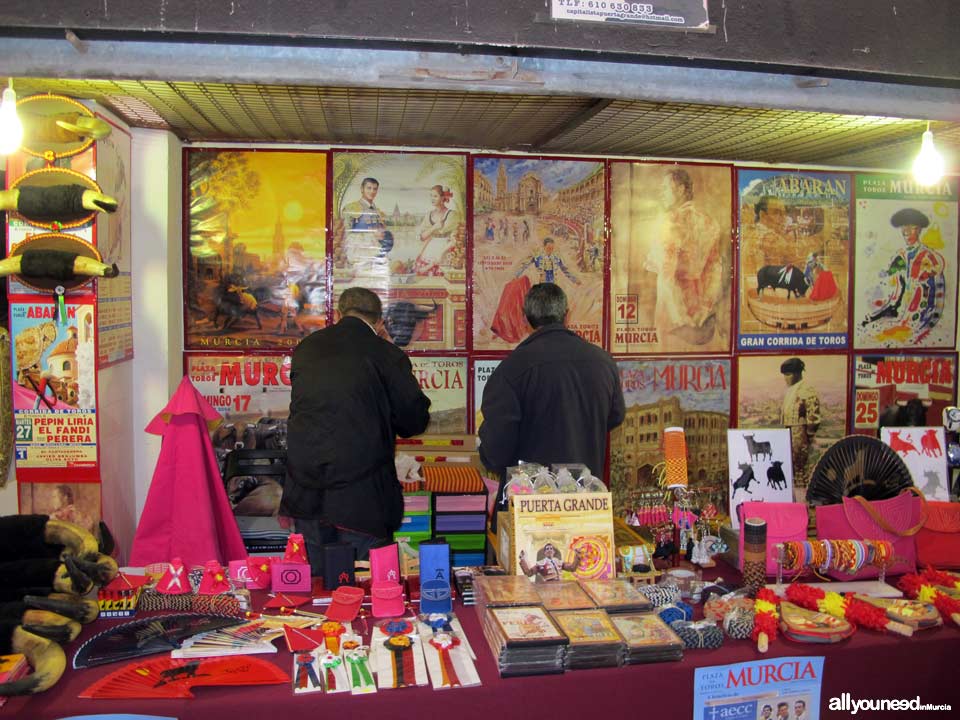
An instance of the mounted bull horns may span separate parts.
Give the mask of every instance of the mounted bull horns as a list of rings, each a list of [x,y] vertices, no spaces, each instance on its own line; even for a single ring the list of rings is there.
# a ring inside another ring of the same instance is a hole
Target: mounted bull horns
[[[48,186],[24,186],[0,192],[0,209],[16,211],[28,220],[38,222],[67,222],[76,221],[96,212],[114,212],[118,207],[118,200],[97,190],[87,188],[79,184],[65,184]]]
[[[114,278],[120,274],[117,264],[108,265],[93,258],[75,253],[50,249],[36,250],[26,250],[22,253],[0,261],[0,277],[16,274],[28,278],[45,278],[62,281],[70,281],[78,276]]]

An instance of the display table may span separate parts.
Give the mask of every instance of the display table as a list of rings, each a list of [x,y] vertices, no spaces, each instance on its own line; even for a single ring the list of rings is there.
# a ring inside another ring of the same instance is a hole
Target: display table
[[[126,712],[208,720],[268,717],[291,720],[323,714],[324,718],[397,718],[426,717],[438,720],[453,718],[556,720],[563,718],[636,717],[691,719],[695,668],[784,656],[825,655],[822,707],[826,708],[830,698],[845,692],[858,699],[920,697],[923,702],[949,704],[960,709],[960,690],[955,670],[960,644],[960,628],[946,627],[920,632],[908,640],[859,630],[850,640],[832,646],[801,644],[777,638],[766,655],[759,654],[750,642],[727,640],[722,649],[685,651],[683,661],[605,669],[572,671],[561,675],[500,679],[494,659],[482,635],[475,607],[455,608],[477,656],[477,668],[483,683],[482,687],[436,691],[428,687],[388,690],[365,696],[311,694],[294,697],[289,684],[243,688],[197,688],[193,700],[87,700],[76,697],[95,680],[122,667],[123,662],[77,671],[69,669],[56,687],[46,693],[28,698],[11,698],[0,716],[37,720],[52,720],[73,715]],[[81,642],[93,634],[127,620],[103,621],[86,628],[81,638],[67,648],[69,663]],[[292,659],[281,640],[277,655],[259,655],[291,673]],[[822,712],[821,717],[851,717],[848,712]],[[931,717],[951,717],[951,713],[931,713]],[[880,713],[863,713],[870,719],[884,716]],[[900,712],[889,716],[903,718],[910,715]]]

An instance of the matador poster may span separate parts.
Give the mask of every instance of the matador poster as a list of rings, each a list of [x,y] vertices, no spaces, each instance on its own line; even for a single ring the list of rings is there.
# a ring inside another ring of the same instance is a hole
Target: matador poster
[[[742,429],[787,428],[791,430],[794,489],[805,487],[817,462],[830,446],[846,435],[848,398],[847,356],[839,354],[819,354],[815,355],[742,356],[738,357],[738,410],[737,427]]]
[[[185,350],[290,350],[305,336],[326,325],[326,181],[327,153],[316,151],[291,151],[202,149],[186,151],[188,182],[185,192],[189,223],[188,248],[185,258]]]
[[[466,308],[466,156],[462,154],[351,152],[333,152],[333,215],[332,232],[335,300],[349,286],[363,286],[378,293],[384,304],[384,326],[394,344],[406,350],[454,350],[466,348],[467,323]]]
[[[732,217],[732,168],[728,166],[659,164],[634,162],[611,162],[611,242],[610,287],[611,301],[610,350],[615,353],[688,353],[729,352],[731,323]]]
[[[856,254],[854,318],[854,343],[856,348],[954,348],[956,340],[958,184],[957,177],[947,177],[932,186],[921,186],[906,175],[861,174],[856,176]]]
[[[872,355],[858,355],[854,357],[853,433],[877,436],[880,426],[936,426],[942,424],[942,410],[956,401],[956,354]]]
[[[848,314],[849,292],[851,175],[838,173],[738,169],[740,248],[740,276],[737,350],[779,351],[840,348],[849,347]]]
[[[658,481],[653,469],[664,460],[663,429],[675,426],[684,427],[688,453],[688,473],[692,486],[704,492],[720,508],[726,496],[727,430],[730,426],[731,364],[730,359],[685,358],[657,360],[618,360],[618,365],[626,407],[625,421],[610,434],[610,485],[614,500],[615,513],[619,515],[636,508],[640,492],[656,490]]]
[[[473,346],[476,351],[511,350],[531,332],[523,312],[523,300],[531,285],[543,282],[556,283],[566,292],[569,311],[567,326],[589,342],[601,345],[603,295],[604,163],[595,161],[475,156],[473,163],[474,194],[473,293]]]
[[[441,357],[411,356],[413,372],[422,390],[431,400],[429,424],[424,435],[448,434],[465,434],[467,427],[467,359],[463,357]]]

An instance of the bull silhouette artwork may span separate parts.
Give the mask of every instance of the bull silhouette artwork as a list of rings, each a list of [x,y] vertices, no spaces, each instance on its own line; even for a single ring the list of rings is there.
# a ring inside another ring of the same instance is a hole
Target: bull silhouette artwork
[[[938,439],[936,430],[931,428],[924,433],[920,441],[923,454],[930,457],[941,457],[943,453],[940,443]]]
[[[226,330],[230,328],[238,321],[251,316],[255,321],[258,329],[262,329],[261,316],[261,306],[270,296],[269,290],[262,288],[251,288],[244,283],[242,279],[234,275],[229,275],[220,283],[214,291],[215,310],[212,320],[215,327],[222,316],[223,323],[219,330]]]
[[[200,668],[201,660],[196,660],[180,666],[171,668],[159,672],[159,681],[152,687],[157,688],[171,682],[209,675],[209,673],[205,673],[198,675],[197,671]]]
[[[746,443],[749,455],[752,461],[758,461],[761,456],[765,456],[768,460],[772,459],[771,443],[768,441],[754,441],[755,435],[743,435],[744,439]]]
[[[413,341],[419,324],[437,311],[438,305],[434,300],[432,308],[427,309],[421,308],[409,301],[398,301],[390,305],[384,316],[384,325],[387,332],[398,347],[405,347]]]
[[[924,481],[924,485],[921,492],[927,497],[935,497],[941,484],[940,474],[935,470],[925,470],[923,474]]]
[[[918,453],[917,448],[910,442],[909,438],[905,440],[900,437],[900,431],[890,430],[889,446],[896,452],[904,456],[908,455],[911,452]]]
[[[757,295],[762,297],[764,288],[781,289],[787,290],[787,300],[792,295],[796,298],[804,297],[810,286],[804,274],[799,268],[789,264],[781,266],[762,266],[757,273]]]
[[[773,461],[771,465],[767,470],[768,487],[776,490],[780,489],[787,490],[787,482],[782,467],[782,461]]]
[[[740,474],[737,479],[733,480],[733,497],[735,497],[738,490],[744,490],[747,494],[752,494],[750,487],[750,482],[759,482],[755,476],[753,468],[750,464],[738,463]]]

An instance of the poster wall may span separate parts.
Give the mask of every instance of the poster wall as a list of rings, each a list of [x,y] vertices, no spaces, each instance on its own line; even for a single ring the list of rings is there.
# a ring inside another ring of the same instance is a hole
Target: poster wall
[[[788,351],[803,349],[846,348],[849,344],[848,317],[850,252],[850,220],[851,176],[839,173],[805,172],[741,169],[737,172],[739,196],[740,260],[738,350]]]
[[[656,488],[655,466],[663,460],[663,429],[672,426],[684,426],[688,455],[688,471],[691,487],[718,495],[713,501],[719,507],[726,501],[727,431],[730,425],[731,363],[729,359],[687,358],[659,360],[619,360],[618,365],[626,407],[626,417],[623,424],[612,432],[610,438],[610,482],[615,514],[623,515],[625,511],[636,507],[639,493]]]
[[[828,447],[846,435],[847,419],[847,356],[838,354],[795,356],[742,356],[738,358],[738,427],[742,429],[787,428],[791,431],[794,488],[806,487],[814,466]]]
[[[929,354],[897,355],[855,355],[854,360],[854,388],[852,400],[852,433],[876,436],[880,426],[941,425],[943,408],[956,404],[956,354],[938,355]]]
[[[610,265],[611,351],[617,353],[709,353],[730,351],[732,243],[732,167],[724,166],[660,164],[633,162],[611,162],[611,261]]]
[[[186,151],[189,238],[184,260],[185,296],[185,349],[207,351],[288,349],[294,347],[301,338],[326,324],[326,173],[327,153],[314,151],[296,151],[203,149]]]
[[[602,345],[604,230],[604,164],[596,161],[475,156],[473,160],[473,349],[479,351],[512,349],[531,332],[523,313],[523,300],[530,286],[543,282],[557,283],[567,295],[569,312],[567,326],[589,342]]]
[[[954,348],[956,339],[958,180],[949,176],[934,186],[920,186],[907,176],[895,175],[864,174],[856,176],[856,266],[854,314],[854,339],[856,348]]]
[[[466,155],[460,154],[333,152],[333,233],[334,302],[347,287],[360,286],[376,291],[383,301],[385,328],[395,344],[406,350],[454,350],[466,348],[466,251],[467,229],[466,188]]]
[[[130,178],[131,174],[131,135],[114,124],[109,135],[96,142],[96,171],[97,181],[104,193],[113,197],[119,202],[114,213],[98,213],[96,220],[97,246],[105,264],[117,264],[120,274],[115,278],[97,281],[97,325],[99,334],[97,346],[98,362],[101,368],[130,360],[134,355],[132,319],[131,228]]]
[[[431,400],[429,424],[424,435],[444,434],[464,434],[467,430],[467,359],[463,357],[442,357],[414,356],[411,359],[414,374],[418,381],[422,390]]]

